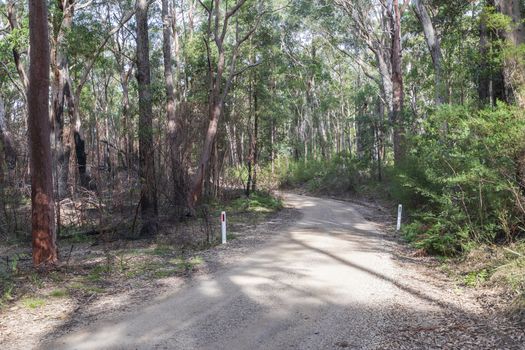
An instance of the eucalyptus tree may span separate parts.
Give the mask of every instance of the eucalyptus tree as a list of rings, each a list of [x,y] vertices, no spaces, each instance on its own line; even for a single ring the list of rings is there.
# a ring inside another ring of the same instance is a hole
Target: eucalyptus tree
[[[58,260],[54,214],[54,206],[50,134],[51,130],[49,120],[49,85],[50,81],[49,70],[50,65],[47,4],[45,0],[29,0],[29,13],[30,55],[28,95],[28,120],[30,147],[31,189],[32,217],[33,262],[36,267],[53,264]]]
[[[402,9],[398,0],[393,0],[391,6],[387,11],[391,28],[392,38],[391,54],[392,70],[393,104],[392,118],[393,128],[394,159],[396,163],[403,162],[406,150],[405,149],[405,121],[403,116],[404,108],[404,98],[405,94],[404,90],[402,66],[401,26],[401,14],[409,2],[406,0]]]
[[[141,186],[140,206],[143,223],[141,231],[141,235],[146,236],[156,234],[158,229],[157,217],[158,209],[155,167],[155,162],[153,142],[153,126],[150,61],[149,55],[150,51],[149,47],[148,10],[150,5],[148,0],[137,0],[135,9],[136,27],[136,35],[137,79],[139,95],[139,174]]]
[[[176,12],[175,6],[170,6],[169,0],[162,0],[163,45],[164,73],[166,97],[166,111],[168,123],[167,128],[167,135],[169,147],[169,155],[171,163],[171,175],[173,184],[174,198],[175,205],[181,209],[185,204],[186,194],[185,181],[185,172],[182,168],[182,159],[180,153],[180,143],[178,139],[180,137],[181,129],[180,117],[176,116],[176,94],[172,66],[172,40],[175,39],[175,57],[179,58],[178,38],[176,30]],[[176,77],[180,76],[177,73]]]
[[[239,11],[248,1],[240,0],[232,5],[228,0],[213,0],[206,3],[200,0],[199,2],[207,14],[205,41],[208,61],[209,97],[208,105],[209,122],[201,152],[200,158],[188,196],[188,206],[192,209],[202,193],[205,176],[208,170],[213,147],[217,134],[220,118],[223,113],[225,100],[231,87],[234,78],[256,64],[250,64],[237,70],[237,64],[240,47],[253,35],[257,28],[262,15],[243,33],[239,32],[239,26],[236,22],[236,34],[234,39],[229,41],[227,36],[231,20],[235,18]],[[214,62],[212,52],[212,44],[217,53],[217,63]]]

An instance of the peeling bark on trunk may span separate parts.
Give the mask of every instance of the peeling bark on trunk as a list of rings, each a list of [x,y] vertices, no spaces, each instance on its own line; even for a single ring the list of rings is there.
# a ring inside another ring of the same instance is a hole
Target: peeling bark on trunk
[[[49,115],[49,68],[50,64],[47,7],[46,0],[29,0],[30,52],[30,60],[28,98],[30,150],[32,216],[33,258],[34,266],[39,267],[55,263],[58,259],[55,228],[52,171],[52,160],[50,140],[51,129]]]
[[[140,202],[143,225],[141,229],[141,236],[149,236],[154,235],[158,232],[157,213],[157,200],[155,170],[155,161],[153,143],[152,102],[150,76],[149,45],[148,30],[148,9],[149,5],[147,0],[137,0],[136,5],[137,63],[137,78],[139,94],[139,175],[141,183],[141,197]]]

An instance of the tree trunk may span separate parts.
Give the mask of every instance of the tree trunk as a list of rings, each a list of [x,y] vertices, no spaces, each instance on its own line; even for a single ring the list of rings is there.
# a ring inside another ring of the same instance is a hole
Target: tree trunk
[[[403,110],[404,94],[402,70],[401,43],[401,18],[398,0],[393,0],[393,13],[391,13],[392,37],[392,72],[393,94],[393,109],[392,118],[394,133],[394,159],[396,164],[399,164],[403,160],[405,152],[405,134],[403,116]]]
[[[378,43],[378,47],[374,49],[373,52],[377,62],[380,75],[381,79],[381,83],[380,87],[383,98],[386,102],[387,112],[390,119],[392,117],[393,109],[393,90],[392,71],[386,60],[383,56],[383,51],[379,47],[380,46]]]
[[[50,140],[51,132],[49,114],[49,70],[50,64],[47,5],[46,0],[29,0],[30,60],[28,97],[30,151],[32,217],[33,259],[34,266],[38,267],[55,263],[58,259],[55,228],[52,171],[52,160]]]
[[[270,151],[271,157],[271,171],[272,175],[274,174],[275,170],[275,159],[276,155],[275,148],[275,137],[276,129],[275,122],[275,118],[272,118],[271,123],[270,137],[270,141],[271,153]]]
[[[162,0],[163,36],[163,48],[164,70],[167,110],[168,130],[168,136],[169,152],[171,163],[171,172],[173,184],[174,196],[174,202],[177,209],[182,209],[185,202],[185,191],[184,176],[179,151],[179,146],[177,140],[180,130],[180,123],[176,115],[175,97],[172,67],[171,44],[172,36],[171,29],[171,25],[168,0]]]
[[[253,175],[254,147],[254,129],[252,129],[252,116],[254,120],[255,118],[254,97],[256,96],[253,78],[252,76],[249,80],[248,103],[248,112],[249,114],[248,119],[248,123],[249,143],[247,161],[247,166],[248,174],[245,191],[246,196],[249,197],[251,192]]]
[[[71,131],[71,139],[75,149],[75,158],[70,160],[71,168],[74,175],[76,175],[75,168],[75,161],[76,163],[76,169],[78,172],[80,186],[86,189],[89,189],[90,178],[87,172],[87,156],[85,144],[85,141],[81,127],[80,111],[79,110],[80,95],[70,94],[67,99],[68,103],[68,111],[73,124]],[[71,86],[71,81],[69,81],[69,86]],[[76,187],[76,180],[74,184]],[[81,91],[77,91],[78,94]]]
[[[177,18],[177,11],[176,2],[177,1],[173,0],[171,10],[172,11],[168,11],[168,17],[167,20],[171,28],[170,33],[171,37],[170,42],[170,51],[171,49],[171,42],[173,42],[173,49],[172,51],[174,56],[173,59],[175,65],[174,84],[174,92],[176,101],[181,101],[181,96],[184,96],[185,101],[187,86],[181,86],[180,81],[182,75],[181,72],[181,45],[179,39],[178,25]],[[168,10],[169,10],[169,2],[168,5]],[[182,22],[184,23],[184,18]]]
[[[511,20],[510,28],[502,33],[509,48],[505,54],[503,71],[504,77],[504,81],[506,92],[509,101],[515,101],[520,107],[525,107],[525,60],[523,57],[523,51],[517,48],[525,44],[525,26],[521,14],[521,9],[520,0],[495,0],[496,9],[502,14],[510,18]]]
[[[222,101],[216,101],[213,105],[209,123],[205,139],[199,164],[196,172],[194,176],[193,184],[188,204],[192,210],[200,197],[202,192],[204,179],[209,163],[211,155],[213,143],[215,140],[218,128],[218,123],[222,110]]]
[[[481,60],[480,65],[478,83],[478,95],[482,105],[487,104],[494,106],[497,100],[508,101],[506,94],[504,83],[503,70],[501,67],[494,67],[489,64],[490,56],[494,54],[490,52],[491,48],[491,42],[499,39],[499,34],[494,30],[489,30],[487,23],[490,14],[482,13],[480,20],[480,56]],[[495,6],[494,0],[485,0],[485,6],[490,7]]]
[[[444,95],[446,91],[446,87],[442,86],[443,82],[442,73],[442,60],[443,58],[441,50],[440,42],[426,7],[422,0],[413,0],[414,10],[423,30],[427,45],[431,55],[434,67],[435,81],[435,101],[436,105],[444,104]]]
[[[254,101],[254,124],[253,137],[252,146],[253,150],[252,157],[253,170],[252,185],[252,191],[255,192],[257,188],[257,184],[258,150],[258,130],[259,118],[258,103],[258,99],[256,91],[256,87],[254,85],[253,103]]]
[[[149,49],[148,26],[148,9],[149,5],[147,0],[137,0],[136,5],[136,13],[137,69],[137,79],[139,94],[139,175],[141,183],[141,195],[140,202],[143,225],[141,231],[141,236],[147,236],[154,235],[158,232],[157,213],[157,201],[155,171],[155,161],[153,143],[152,100],[150,88],[150,72]]]
[[[51,56],[53,69],[52,74],[52,82],[51,86],[52,94],[52,113],[54,140],[54,151],[55,165],[54,174],[56,178],[58,199],[62,199],[68,195],[69,169],[71,146],[69,140],[64,134],[64,109],[66,96],[71,96],[71,86],[69,86],[69,74],[67,58],[64,49],[66,46],[66,34],[70,29],[72,25],[74,6],[69,0],[64,0],[56,2],[62,16],[57,28],[55,37],[52,41],[54,45]]]
[[[128,171],[131,167],[133,162],[132,159],[133,148],[132,145],[132,135],[130,131],[132,129],[132,125],[130,113],[129,86],[129,78],[132,72],[132,66],[127,71],[122,67],[120,82],[122,90],[122,109],[123,145],[125,156],[126,161],[125,161]]]

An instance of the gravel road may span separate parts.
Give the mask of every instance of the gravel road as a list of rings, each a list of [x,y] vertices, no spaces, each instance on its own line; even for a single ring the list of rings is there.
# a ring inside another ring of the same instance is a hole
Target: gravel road
[[[364,219],[354,204],[291,194],[285,194],[286,203],[302,212],[301,218],[295,223],[269,237],[269,241],[238,259],[235,263],[191,280],[186,286],[146,307],[142,307],[128,314],[97,321],[90,325],[67,334],[41,347],[50,349],[313,349],[460,348],[521,348],[523,339],[493,332],[495,337],[486,336],[491,322],[481,320],[475,311],[462,309],[461,296],[438,284],[409,282],[411,273],[393,258],[391,237],[382,232],[377,225]]]

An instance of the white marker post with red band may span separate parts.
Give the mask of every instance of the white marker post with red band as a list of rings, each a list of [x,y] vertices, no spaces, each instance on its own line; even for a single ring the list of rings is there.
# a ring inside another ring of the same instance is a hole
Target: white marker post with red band
[[[226,213],[224,210],[221,214],[221,222],[222,240],[222,244],[225,244],[226,242]]]
[[[402,213],[402,205],[400,204],[399,203],[398,208],[397,223],[396,227],[396,231],[400,231],[401,227]]]

